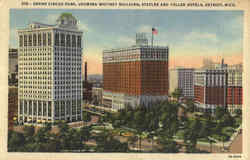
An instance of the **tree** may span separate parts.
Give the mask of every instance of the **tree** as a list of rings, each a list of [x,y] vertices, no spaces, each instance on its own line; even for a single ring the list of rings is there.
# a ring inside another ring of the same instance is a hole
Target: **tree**
[[[102,133],[98,134],[95,138],[97,145],[96,149],[98,153],[99,152],[127,152],[129,150],[128,148],[128,144],[127,142],[123,143],[122,143],[118,140],[113,137],[107,130],[104,130]]]
[[[9,138],[8,145],[8,151],[11,152],[15,152],[20,151],[20,150],[25,142],[25,138],[23,134],[22,133],[14,132],[13,132]]]
[[[35,129],[34,126],[25,126],[24,129],[24,133],[23,134],[25,138],[26,141],[29,142],[33,141],[33,137],[35,133]]]
[[[242,117],[242,110],[241,109],[237,109],[234,111],[235,117]]]
[[[88,122],[92,121],[91,120],[91,115],[87,112],[83,112],[82,118],[83,116],[83,121],[86,122],[85,126],[87,123]]]
[[[188,125],[184,130],[184,142],[186,145],[186,150],[189,154],[190,153],[196,152],[196,147],[197,141],[200,135],[200,129],[202,125],[200,121],[201,120],[197,118],[194,120],[190,121]]]
[[[91,128],[87,126],[84,127],[81,127],[80,131],[81,135],[81,139],[84,141],[88,141],[91,137],[91,132],[90,134]]]
[[[180,99],[178,98],[180,98],[182,94],[182,90],[178,88],[177,87],[174,91],[173,93],[172,91],[172,96],[178,100]]]
[[[196,111],[196,107],[197,108],[192,100],[188,99],[186,103],[187,107],[188,107],[188,111],[192,113]]]
[[[224,107],[217,107],[215,110],[215,118],[216,120],[220,120],[224,115],[226,112],[226,108]]]
[[[177,143],[171,139],[167,138],[161,138],[159,141],[160,144],[162,144],[162,148],[160,150],[161,152],[168,153],[178,153],[179,151],[179,147]]]

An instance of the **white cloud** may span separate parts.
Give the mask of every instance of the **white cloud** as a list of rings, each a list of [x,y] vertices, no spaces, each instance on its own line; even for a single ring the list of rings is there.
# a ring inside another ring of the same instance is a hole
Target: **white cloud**
[[[212,33],[208,33],[194,32],[190,32],[190,33],[185,36],[184,35],[184,40],[187,41],[199,40],[197,41],[203,40],[212,42],[216,42],[214,43],[218,42],[218,39],[216,34]]]
[[[123,44],[124,46],[124,44],[129,45],[135,44],[135,39],[134,39],[130,37],[123,36],[123,37],[118,38],[117,42],[118,40],[118,44],[119,43]]]
[[[61,15],[59,14],[50,14],[46,17],[45,18],[43,21],[44,23],[49,24],[56,24],[56,22],[57,18]]]
[[[143,25],[139,27],[138,26],[137,32],[141,32],[150,33],[152,32],[152,26],[147,25]]]
[[[82,23],[84,22],[78,21],[78,28],[81,30],[89,32],[92,30],[87,26],[89,25]]]

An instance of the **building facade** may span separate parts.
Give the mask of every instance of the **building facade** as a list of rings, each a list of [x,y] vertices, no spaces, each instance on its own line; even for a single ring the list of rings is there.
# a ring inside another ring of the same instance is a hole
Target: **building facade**
[[[11,85],[15,83],[16,81],[17,83],[18,73],[18,50],[13,48],[10,48],[9,51],[9,62],[8,67],[9,71],[8,72],[8,76],[9,84]]]
[[[197,70],[194,75],[195,75],[194,84],[195,101],[198,107],[204,110],[213,110],[219,106],[227,107],[228,111],[233,114],[236,109],[242,109],[243,96],[242,83],[242,75],[243,71],[242,64],[230,65],[224,64],[223,59],[220,65],[218,63],[214,69],[209,69]]]
[[[167,99],[168,95],[168,47],[164,47],[143,45],[138,45],[127,48],[115,49],[107,50],[103,51],[103,106],[111,108],[117,110],[124,108],[128,104],[133,107],[141,105],[147,106],[150,102]]]
[[[82,119],[82,111],[81,107],[82,101],[82,73],[81,75],[82,67],[82,31],[78,30],[76,18],[69,13],[63,13],[57,20],[57,25],[50,25],[38,23],[32,23],[27,28],[18,30],[19,43],[18,54],[19,52],[18,63],[18,75],[19,79],[18,88],[18,118],[19,122],[24,123],[29,122],[29,123],[52,122],[52,123],[58,120],[64,120],[69,122],[74,121],[78,121]]]
[[[222,69],[216,69],[218,70],[213,69],[215,70],[199,70],[195,71],[194,84],[194,98],[195,102],[200,110],[210,112],[214,113],[213,112],[215,111],[216,107],[226,107],[227,105],[227,87],[228,81],[227,83],[228,74],[226,70]]]
[[[92,90],[92,97],[94,104],[101,106],[102,105],[103,97],[103,88],[101,88],[93,87]]]
[[[170,90],[169,88],[170,93],[168,94],[170,94],[176,90],[174,89],[181,89],[182,93],[182,96],[186,98],[193,98],[194,96],[194,69],[192,68],[177,68],[175,69],[171,69],[169,74],[170,86]]]
[[[227,97],[227,104],[228,110],[233,114],[236,109],[242,109],[243,96],[242,81],[242,68],[238,67],[234,68],[235,67],[228,67],[228,80]]]

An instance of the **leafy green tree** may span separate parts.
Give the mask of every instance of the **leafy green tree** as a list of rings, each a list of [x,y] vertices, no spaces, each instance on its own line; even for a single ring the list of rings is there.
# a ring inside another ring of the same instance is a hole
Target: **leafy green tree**
[[[90,134],[91,129],[92,128],[87,126],[85,127],[81,127],[80,131],[81,135],[81,139],[84,141],[88,141],[91,137],[91,132]]]
[[[20,149],[23,145],[25,142],[25,138],[23,134],[22,133],[14,132],[13,132],[9,138],[8,145],[8,151],[11,152],[15,152],[20,151]]]
[[[23,128],[24,133],[23,133],[25,137],[32,137],[34,135],[35,131],[35,130],[34,126],[24,126],[24,130]]]
[[[174,91],[173,93],[172,91],[172,96],[178,100],[180,99],[178,98],[180,98],[182,94],[182,90],[178,88],[177,87]]]
[[[91,117],[90,113],[86,112],[83,112],[82,118],[83,116],[83,121],[86,122],[86,123],[91,121]]]
[[[215,110],[215,118],[217,121],[221,120],[221,119],[224,115],[226,112],[226,108],[224,107],[217,107]]]
[[[189,112],[193,113],[194,112],[198,109],[197,108],[192,100],[188,99],[186,103],[187,107]]]
[[[171,139],[167,138],[161,138],[159,141],[159,142],[162,146],[163,147],[159,150],[162,152],[167,153],[178,153],[179,151],[179,147],[177,143]]]
[[[35,130],[34,126],[24,126],[24,130],[23,128],[24,133],[23,134],[25,138],[25,141],[30,143],[34,141],[34,138]]]
[[[241,109],[237,109],[234,111],[235,117],[242,117],[242,110]]]
[[[184,142],[186,146],[186,150],[189,154],[190,153],[196,152],[196,147],[197,141],[200,135],[200,129],[202,125],[200,121],[201,120],[197,118],[197,119],[190,121],[188,125],[184,130]]]
[[[97,145],[96,149],[98,153],[99,152],[127,152],[129,150],[128,147],[128,143],[126,142],[127,143],[122,143],[118,140],[113,137],[107,130],[104,130],[102,133],[98,134],[95,138]]]

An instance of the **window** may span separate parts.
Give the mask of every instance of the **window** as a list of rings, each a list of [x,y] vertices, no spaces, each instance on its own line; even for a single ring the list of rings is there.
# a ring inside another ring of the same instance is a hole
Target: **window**
[[[23,47],[23,36],[21,36],[23,35],[19,36],[19,47]]]
[[[76,36],[74,35],[72,35],[72,47],[76,47]]]
[[[30,46],[32,46],[32,35],[29,35],[28,38],[29,43],[27,44]]]
[[[36,34],[33,34],[33,46],[36,46],[37,42],[37,38]]]
[[[27,46],[27,35],[24,35],[24,46]]]
[[[67,47],[71,47],[71,42],[70,35],[67,35],[66,39]]]
[[[47,38],[46,33],[43,33],[43,46],[44,46],[48,45],[46,44],[47,40]]]
[[[41,34],[39,32],[38,37],[38,46],[41,46],[42,42],[41,41]]]
[[[48,44],[50,47],[51,43],[51,33],[48,33]]]
[[[80,48],[81,48],[81,36],[77,36],[77,47]]]
[[[65,46],[65,36],[62,32],[60,36],[61,40],[61,46]]]

